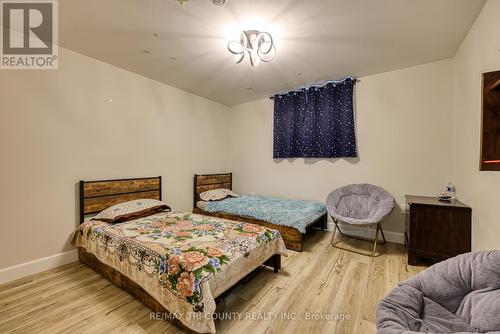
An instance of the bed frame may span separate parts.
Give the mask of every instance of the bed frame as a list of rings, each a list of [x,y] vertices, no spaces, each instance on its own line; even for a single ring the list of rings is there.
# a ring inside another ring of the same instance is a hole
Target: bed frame
[[[86,215],[99,212],[111,206],[119,203],[136,199],[162,199],[162,181],[161,176],[156,177],[125,179],[90,181],[79,181],[80,207],[80,223],[83,223]],[[167,314],[171,314],[163,306],[136,283],[125,275],[113,268],[99,261],[93,254],[89,253],[83,248],[79,246],[78,250],[79,260],[88,266],[115,285],[129,293],[155,312],[161,312]],[[276,274],[281,268],[281,254],[274,254],[260,266],[265,266],[272,267]],[[231,291],[241,283],[246,282],[254,273],[252,272],[230,288],[218,296],[214,296],[217,303],[224,299]],[[192,332],[176,320],[174,324],[183,328],[183,330]]]
[[[162,179],[160,175],[156,177],[107,180],[91,181],[80,181],[79,184],[80,223],[83,223],[86,215],[98,213],[103,210],[109,207],[119,203],[137,199],[151,199],[162,200]]]
[[[232,173],[222,173],[220,174],[212,174],[194,175],[193,192],[193,213],[216,217],[226,219],[239,221],[261,225],[273,229],[278,230],[281,234],[287,248],[292,250],[301,252],[303,247],[303,234],[295,228],[275,224],[267,221],[261,220],[246,216],[241,216],[223,212],[208,212],[197,207],[197,203],[200,199],[199,194],[205,191],[222,188],[232,190]],[[326,213],[307,227],[306,232],[313,228],[318,228],[324,231],[327,227],[327,215]]]

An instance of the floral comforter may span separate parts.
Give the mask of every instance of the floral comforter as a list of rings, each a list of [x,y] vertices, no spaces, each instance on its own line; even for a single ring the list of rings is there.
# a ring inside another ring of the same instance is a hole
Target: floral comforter
[[[87,252],[94,254],[100,261],[115,268],[138,284],[173,314],[179,315],[178,320],[191,329],[203,333],[215,333],[215,327],[212,315],[215,310],[215,298],[260,265],[272,255],[284,252],[285,248],[280,232],[256,225],[181,212],[163,212],[146,217],[121,223],[113,224],[97,221],[89,221],[79,226],[75,232],[72,243],[76,246],[85,248]]]

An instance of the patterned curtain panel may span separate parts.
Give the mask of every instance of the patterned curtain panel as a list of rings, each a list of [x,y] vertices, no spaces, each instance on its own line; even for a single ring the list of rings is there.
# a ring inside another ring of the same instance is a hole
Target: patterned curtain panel
[[[330,158],[357,157],[353,103],[353,91],[355,80],[350,78],[338,83],[329,83],[321,87],[313,87],[275,96],[274,101],[274,159],[293,158]]]

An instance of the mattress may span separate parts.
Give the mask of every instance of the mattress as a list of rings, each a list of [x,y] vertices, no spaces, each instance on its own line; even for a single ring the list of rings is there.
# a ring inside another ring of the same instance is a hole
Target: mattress
[[[172,314],[183,315],[177,319],[187,327],[199,333],[215,333],[214,314],[216,305],[214,298],[221,294],[273,255],[285,253],[285,246],[279,232],[262,226],[183,212],[162,212],[153,215],[121,223],[112,224],[99,221],[89,221],[80,225],[74,233],[73,245],[84,248],[101,262],[116,269],[138,284]]]
[[[256,196],[240,196],[228,198],[220,201],[209,201],[211,202],[198,201],[197,206],[201,209],[208,212],[222,212],[240,216],[245,216],[273,223],[273,224],[291,227],[297,229],[302,233],[306,233],[306,228],[326,213],[326,208],[324,204],[316,201],[298,200],[284,199]]]

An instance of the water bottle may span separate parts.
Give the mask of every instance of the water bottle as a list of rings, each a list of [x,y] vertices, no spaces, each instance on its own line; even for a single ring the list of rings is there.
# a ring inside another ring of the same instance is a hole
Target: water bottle
[[[446,190],[449,196],[451,196],[452,199],[455,199],[456,195],[456,187],[452,184],[454,183],[449,182],[446,188]]]

